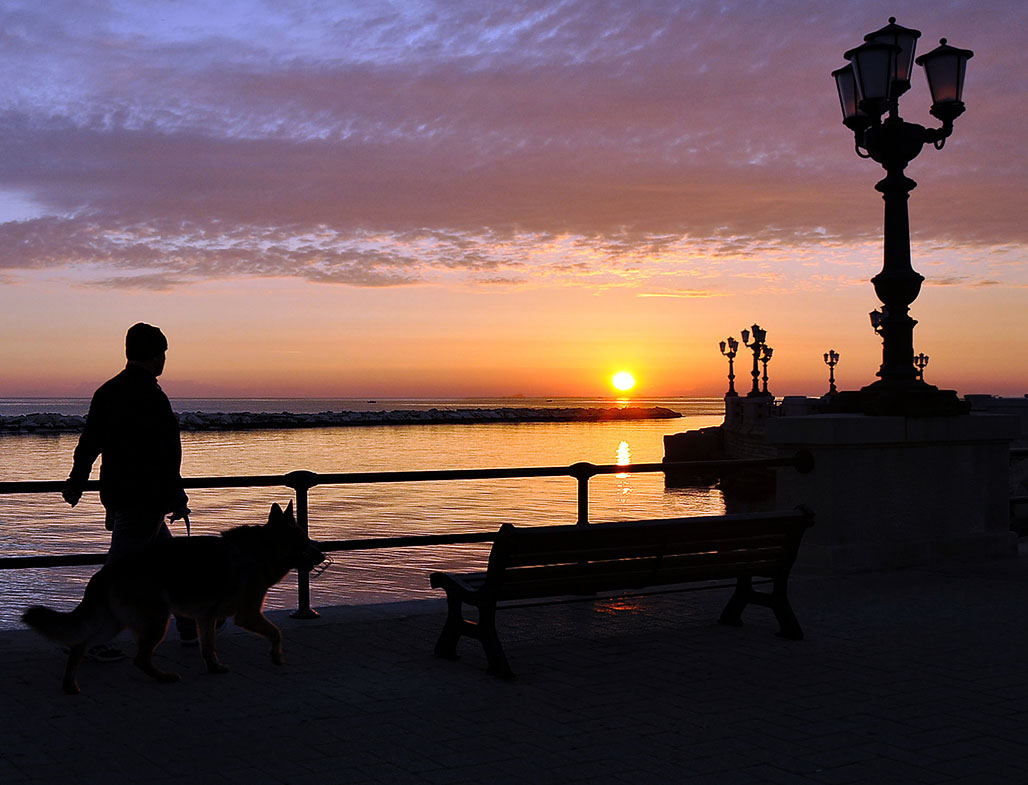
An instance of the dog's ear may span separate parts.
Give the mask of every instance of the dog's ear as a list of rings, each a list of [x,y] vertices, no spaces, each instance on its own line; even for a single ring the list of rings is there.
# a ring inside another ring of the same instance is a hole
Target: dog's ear
[[[272,504],[271,512],[269,516],[268,523],[274,525],[296,526],[293,508],[293,503],[291,500],[284,512],[278,503]]]

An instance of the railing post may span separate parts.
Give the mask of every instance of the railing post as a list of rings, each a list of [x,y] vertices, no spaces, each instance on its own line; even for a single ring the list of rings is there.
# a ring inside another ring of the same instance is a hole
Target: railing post
[[[299,527],[305,536],[309,538],[309,514],[308,491],[317,481],[315,473],[305,471],[295,471],[286,476],[287,484],[295,490],[296,496],[296,520]],[[310,582],[309,571],[297,570],[297,587],[298,591],[297,610],[290,614],[291,619],[314,619],[319,617],[318,612],[311,607]]]
[[[580,462],[570,466],[570,474],[577,479],[577,505],[578,511],[576,525],[585,525],[589,524],[589,502],[588,489],[589,480],[595,473],[595,468],[593,464],[586,462]]]

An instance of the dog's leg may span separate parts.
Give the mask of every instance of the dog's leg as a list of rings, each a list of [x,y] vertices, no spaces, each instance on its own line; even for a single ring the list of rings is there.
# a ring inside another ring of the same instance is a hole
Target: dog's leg
[[[239,626],[263,636],[271,642],[271,659],[274,664],[279,665],[285,664],[282,648],[282,635],[279,629],[271,622],[258,609],[254,611],[239,611],[235,617],[235,623]]]
[[[156,648],[164,638],[168,625],[169,617],[166,611],[164,617],[160,620],[155,616],[145,621],[137,628],[133,630],[136,636],[137,644],[137,652],[133,663],[147,675],[163,683],[176,682],[180,680],[179,674],[158,669],[153,665],[152,656]]]
[[[225,673],[230,670],[220,662],[217,656],[215,647],[216,627],[217,619],[212,616],[197,619],[197,625],[201,646],[201,653],[207,668],[208,673]]]
[[[84,642],[71,647],[66,665],[62,684],[64,692],[70,695],[79,694],[80,690],[76,678],[77,670],[84,656],[87,646],[88,645]]]

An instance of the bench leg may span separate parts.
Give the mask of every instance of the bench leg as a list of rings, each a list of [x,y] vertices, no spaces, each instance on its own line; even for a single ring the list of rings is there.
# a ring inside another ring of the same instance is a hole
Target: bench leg
[[[748,576],[738,577],[736,587],[731,597],[723,610],[719,620],[719,624],[738,627],[743,626],[742,613],[749,602],[752,595],[752,578]]]
[[[497,633],[495,616],[496,612],[495,605],[480,607],[479,626],[478,631],[488,662],[488,674],[508,679],[514,678],[514,674],[508,663]]]
[[[454,660],[460,658],[456,650],[457,644],[461,636],[464,625],[462,601],[456,593],[447,593],[448,614],[443,629],[435,646],[434,653],[437,657]]]
[[[801,628],[788,600],[787,591],[787,578],[775,579],[772,597],[772,608],[781,630],[776,634],[780,637],[793,640],[802,640],[804,636]]]

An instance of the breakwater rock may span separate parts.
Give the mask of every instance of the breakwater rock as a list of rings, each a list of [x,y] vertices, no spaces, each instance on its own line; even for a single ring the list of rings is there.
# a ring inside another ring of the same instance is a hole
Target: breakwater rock
[[[515,423],[536,422],[602,422],[607,421],[679,418],[682,414],[663,407],[557,408],[535,408],[503,407],[498,408],[441,409],[376,411],[349,411],[309,413],[260,413],[242,412],[224,413],[186,412],[177,414],[182,431],[214,431],[396,425]],[[67,433],[81,432],[86,417],[44,413],[0,417],[0,434],[23,433]]]

